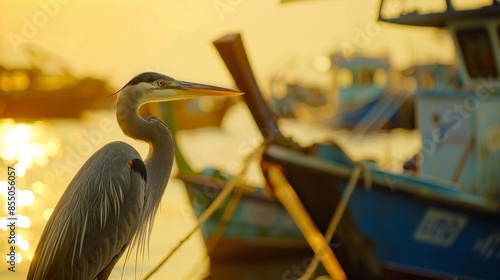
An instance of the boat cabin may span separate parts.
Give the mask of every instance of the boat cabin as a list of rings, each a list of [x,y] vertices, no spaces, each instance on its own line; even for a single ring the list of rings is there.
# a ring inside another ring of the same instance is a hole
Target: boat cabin
[[[500,47],[500,2],[495,1],[483,7],[466,7],[462,10],[450,0],[442,1],[436,10],[429,11],[426,6],[406,8],[406,1],[382,1],[379,13],[379,21],[405,25],[447,29],[451,35],[456,51],[460,79],[464,84],[459,88],[417,89],[416,112],[417,124],[421,133],[422,149],[419,170],[422,174],[455,182],[458,190],[494,199],[500,199]]]
[[[338,107],[341,112],[361,107],[380,98],[385,92],[388,86],[389,80],[390,63],[388,57],[374,57],[360,56],[348,57],[338,54],[332,55],[332,71],[334,84],[334,88],[339,88],[338,95]]]

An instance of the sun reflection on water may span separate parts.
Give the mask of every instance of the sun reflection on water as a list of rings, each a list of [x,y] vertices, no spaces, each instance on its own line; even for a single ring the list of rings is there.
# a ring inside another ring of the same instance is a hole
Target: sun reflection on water
[[[16,207],[15,218],[16,216],[15,244],[18,248],[16,252],[18,257],[16,262],[20,263],[25,259],[33,254],[34,235],[30,231],[32,224],[30,217],[36,217],[33,213],[39,211],[43,214],[44,221],[33,221],[36,223],[45,222],[50,215],[46,214],[49,209],[43,208],[39,209],[44,205],[35,205],[36,199],[36,195],[47,196],[50,194],[50,187],[40,181],[36,181],[30,184],[26,177],[28,170],[35,170],[47,166],[50,159],[54,157],[59,153],[61,143],[54,133],[46,123],[42,121],[38,121],[31,123],[19,123],[12,119],[1,119],[0,124],[0,156],[2,160],[3,170],[7,170],[7,166],[13,167],[16,172],[15,197]],[[9,181],[0,181],[0,204],[5,205],[0,212],[0,227],[5,233],[7,237],[10,232],[9,221],[7,219],[9,215],[7,202]],[[0,179],[7,179],[6,176],[0,176]]]
[[[39,239],[61,195],[78,170],[90,155],[107,143],[115,140],[134,141],[125,139],[116,122],[114,112],[103,110],[86,114],[79,119],[48,119],[41,121],[23,122],[12,119],[0,119],[0,239],[5,241],[0,243],[0,253],[4,254],[8,253],[11,245],[7,243],[10,232],[8,217],[9,213],[6,208],[9,188],[7,172],[8,167],[14,167],[16,171],[16,225],[15,234],[17,262],[16,273],[13,279],[22,279],[27,272]],[[3,261],[0,267],[0,279],[10,279],[14,276],[7,269],[10,263]],[[144,145],[137,149],[144,154],[149,146]]]
[[[59,150],[60,146],[60,143],[57,137],[51,136],[44,122],[38,121],[31,124],[17,123],[11,119],[5,119],[0,121],[0,135],[2,135],[0,143],[0,155],[4,161],[11,162],[17,162],[21,169],[30,168],[35,165],[41,166],[42,167],[47,165],[49,157],[55,156]]]

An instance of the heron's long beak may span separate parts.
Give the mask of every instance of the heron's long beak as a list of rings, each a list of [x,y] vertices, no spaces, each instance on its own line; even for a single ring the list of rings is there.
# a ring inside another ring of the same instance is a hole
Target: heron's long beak
[[[192,98],[205,96],[222,97],[238,96],[244,94],[241,92],[236,90],[220,87],[208,85],[189,82],[181,81],[175,81],[174,84],[175,90],[179,98]]]

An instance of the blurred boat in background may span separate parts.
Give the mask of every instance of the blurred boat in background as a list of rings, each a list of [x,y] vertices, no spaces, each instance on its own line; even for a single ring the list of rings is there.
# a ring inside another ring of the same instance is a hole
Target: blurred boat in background
[[[383,129],[404,128],[411,129],[415,127],[413,119],[406,117],[413,115],[413,95],[398,88],[393,85],[397,81],[394,77],[398,74],[392,68],[388,57],[373,57],[361,56],[347,57],[340,55],[334,55],[332,59],[332,66],[335,85],[338,89],[338,97],[336,115],[331,117],[327,120],[322,120],[333,127],[351,129],[355,132],[379,131]]]
[[[271,89],[278,90],[279,86],[273,84],[286,83],[286,94],[282,97],[276,97],[284,94],[273,93],[271,101],[272,110],[280,117],[292,117],[322,123],[334,129],[351,129],[356,132],[379,131],[383,129],[405,128],[410,129],[415,128],[414,119],[408,116],[413,116],[413,94],[394,86],[400,80],[396,79],[398,73],[392,68],[388,57],[371,57],[358,54],[351,56],[347,56],[337,53],[330,56],[331,64],[328,74],[331,78],[331,90],[285,82],[280,79],[272,79]]]
[[[70,70],[58,59],[31,46],[26,48],[25,53],[31,63],[31,67],[19,68],[8,68],[0,65],[0,118],[38,119],[43,118],[79,118],[84,110],[111,109],[116,97],[110,95],[114,92],[105,80],[87,77],[83,78],[78,78],[71,74]]]
[[[223,119],[228,109],[235,104],[235,100],[231,98],[203,97],[198,99],[180,100],[174,102],[174,118],[177,120],[181,120],[176,125],[178,129],[187,130],[196,129],[202,127],[220,127]],[[145,116],[147,112],[143,112]],[[142,109],[146,111],[146,108]]]
[[[80,118],[84,111],[113,109],[116,99],[115,90],[111,88],[106,80],[88,77],[84,78],[75,77],[61,60],[33,46],[27,46],[25,50],[26,56],[30,62],[31,67],[8,68],[0,65],[0,118],[12,118],[30,120],[37,120],[43,118]],[[227,109],[234,104],[234,100],[206,97],[201,99],[191,100],[181,100],[176,102],[176,119],[181,119],[182,129],[192,129],[207,126],[219,126]],[[140,109],[142,115],[149,114],[147,106]]]

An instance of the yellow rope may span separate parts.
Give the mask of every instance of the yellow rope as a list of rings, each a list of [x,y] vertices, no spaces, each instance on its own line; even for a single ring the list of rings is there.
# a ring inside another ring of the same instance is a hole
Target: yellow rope
[[[215,247],[223,233],[237,206],[242,196],[244,191],[244,187],[237,187],[223,214],[217,227],[213,234],[210,237],[207,242],[207,254],[209,255]]]
[[[197,222],[195,226],[191,229],[185,237],[181,239],[177,245],[172,249],[170,253],[165,256],[143,279],[146,280],[156,273],[165,263],[200,227],[204,223],[208,220],[224,201],[229,195],[237,184],[241,179],[245,173],[251,161],[262,154],[265,148],[265,144],[261,144],[256,150],[256,151],[250,154],[244,159],[242,168],[226,185],[224,188],[200,217]]]

